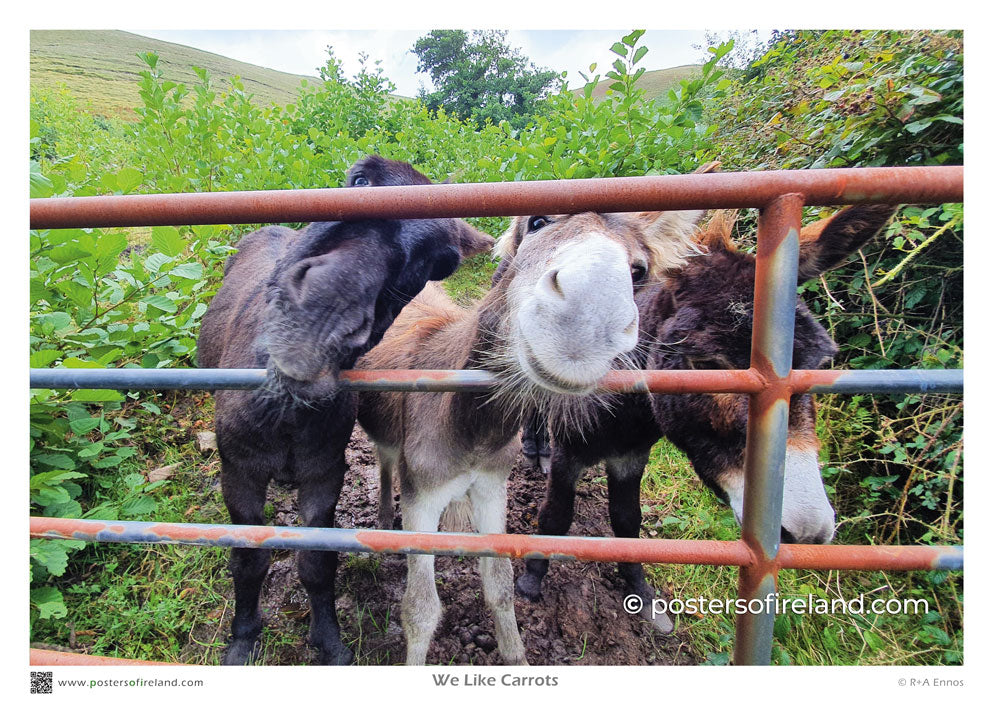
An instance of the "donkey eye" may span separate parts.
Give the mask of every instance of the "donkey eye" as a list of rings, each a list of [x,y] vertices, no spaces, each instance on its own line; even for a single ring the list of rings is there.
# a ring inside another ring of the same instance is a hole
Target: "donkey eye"
[[[635,263],[631,265],[631,274],[633,283],[637,284],[643,281],[647,276],[647,266],[642,263]]]
[[[363,175],[357,175],[354,179],[352,185],[358,187],[363,187],[371,185],[370,181]]]
[[[533,216],[528,219],[527,227],[528,233],[532,233],[545,226],[551,223],[551,220],[545,216]]]

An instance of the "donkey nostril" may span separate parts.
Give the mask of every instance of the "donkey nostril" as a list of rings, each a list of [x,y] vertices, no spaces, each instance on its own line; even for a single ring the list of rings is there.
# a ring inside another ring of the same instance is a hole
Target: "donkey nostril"
[[[307,273],[311,267],[311,264],[307,262],[302,262],[291,270],[288,281],[288,287],[297,300],[302,299],[305,279]]]
[[[543,279],[545,285],[551,293],[562,299],[565,299],[565,295],[559,283],[558,278],[559,270],[554,270],[547,272]]]
[[[623,333],[627,335],[633,334],[637,333],[638,325],[638,320],[637,315],[629,325],[625,328]]]

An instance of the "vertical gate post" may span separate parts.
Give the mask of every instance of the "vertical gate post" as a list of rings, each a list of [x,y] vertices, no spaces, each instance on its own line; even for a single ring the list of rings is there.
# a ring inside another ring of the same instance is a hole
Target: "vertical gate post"
[[[748,601],[749,611],[737,615],[734,658],[735,665],[770,664],[775,608],[777,569],[774,563],[780,544],[784,471],[790,396],[788,376],[792,365],[799,243],[803,198],[796,194],[787,194],[774,199],[760,211],[756,259],[751,364],[766,380],[765,388],[750,397],[746,449],[742,538],[752,551],[753,563],[739,570],[739,598]]]

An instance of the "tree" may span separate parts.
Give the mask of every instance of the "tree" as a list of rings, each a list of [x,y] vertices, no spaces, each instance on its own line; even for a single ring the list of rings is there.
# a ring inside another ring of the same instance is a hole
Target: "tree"
[[[549,93],[558,76],[555,71],[537,67],[517,49],[506,44],[506,31],[493,30],[468,32],[461,30],[435,30],[417,40],[411,51],[418,56],[418,72],[429,74],[437,91],[429,93],[422,89],[419,96],[429,108],[436,109],[440,107],[464,119],[473,118],[479,122],[489,119],[496,123],[505,120],[517,128],[524,127],[538,108],[538,102]]]

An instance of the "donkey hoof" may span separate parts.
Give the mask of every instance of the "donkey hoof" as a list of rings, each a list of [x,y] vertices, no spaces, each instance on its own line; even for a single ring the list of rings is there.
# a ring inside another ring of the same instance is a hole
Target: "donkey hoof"
[[[653,612],[650,606],[642,609],[639,615],[646,620],[649,621],[657,632],[667,635],[672,633],[674,629],[674,624],[668,614],[662,611]]]
[[[541,579],[529,572],[525,572],[515,581],[515,591],[520,595],[532,602],[538,602],[541,598]]]
[[[319,655],[319,664],[331,666],[344,666],[351,665],[354,661],[354,654],[350,649],[343,645],[332,649],[321,649]]]
[[[674,624],[672,620],[666,612],[661,610],[657,610],[655,603],[655,599],[643,592],[634,592],[628,596],[633,595],[639,597],[643,604],[638,611],[637,615],[652,624],[653,628],[659,633],[669,635],[674,629]]]
[[[259,657],[260,651],[260,645],[257,638],[251,639],[233,639],[226,651],[222,660],[222,665],[227,666],[241,666],[255,663]]]
[[[549,475],[552,462],[550,455],[541,454],[538,459],[538,463],[541,469],[543,475]]]

